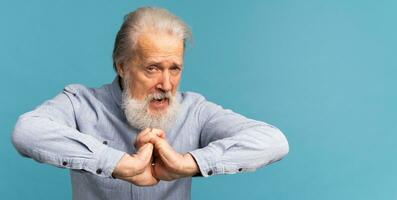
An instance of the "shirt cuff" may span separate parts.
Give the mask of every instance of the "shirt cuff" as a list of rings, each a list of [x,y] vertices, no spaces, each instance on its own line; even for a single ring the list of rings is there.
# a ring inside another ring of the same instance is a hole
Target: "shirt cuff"
[[[189,152],[194,158],[198,166],[202,176],[206,177],[219,174],[223,174],[224,172],[223,167],[221,167],[219,162],[218,161],[218,153],[211,146],[207,146],[207,147],[199,149],[194,150]]]
[[[112,178],[112,174],[114,169],[119,161],[125,153],[116,149],[114,149],[105,145],[104,145],[100,148],[99,148],[94,159],[87,162],[84,166],[83,169],[99,176]]]

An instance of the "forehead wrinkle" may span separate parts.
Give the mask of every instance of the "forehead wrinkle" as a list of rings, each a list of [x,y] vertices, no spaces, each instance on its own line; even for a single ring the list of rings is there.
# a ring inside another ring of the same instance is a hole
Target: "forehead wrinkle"
[[[169,63],[178,65],[182,65],[182,62],[181,57],[176,56],[172,55],[170,56],[161,56],[149,57],[145,59],[144,60],[145,63],[156,64],[161,63],[159,64],[165,63],[165,64]]]
[[[151,51],[151,49],[136,49],[138,50],[137,54],[142,62],[146,64],[153,63],[159,63],[170,62],[177,65],[182,65],[183,63],[183,53],[177,53],[173,51],[165,52],[160,52],[156,51],[156,52]]]
[[[165,66],[170,66],[175,65],[182,66],[183,62],[183,56],[184,52],[183,40],[180,40],[179,38],[172,35],[161,33],[156,34],[150,33],[144,33],[139,35],[138,39],[136,44],[135,53],[139,61],[141,66],[143,65],[154,64]]]
[[[170,57],[183,56],[183,50],[179,48],[159,48],[155,45],[145,46],[147,45],[141,45],[136,49],[143,58],[160,57]]]

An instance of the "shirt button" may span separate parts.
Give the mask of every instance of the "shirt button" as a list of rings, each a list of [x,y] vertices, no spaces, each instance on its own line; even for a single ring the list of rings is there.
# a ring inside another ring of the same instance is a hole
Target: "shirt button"
[[[239,168],[238,171],[240,172],[244,169],[241,168]]]
[[[61,163],[63,164],[61,165],[66,166],[67,164],[67,162],[65,161]]]
[[[100,168],[96,170],[97,175],[98,174],[101,174],[102,173],[102,169]]]
[[[109,143],[107,141],[103,141],[103,144],[106,145]]]
[[[207,174],[210,176],[214,173],[213,172],[212,170],[209,170]]]

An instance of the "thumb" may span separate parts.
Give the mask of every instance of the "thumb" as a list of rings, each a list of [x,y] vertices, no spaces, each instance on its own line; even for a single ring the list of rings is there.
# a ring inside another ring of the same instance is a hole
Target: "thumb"
[[[136,154],[138,158],[146,163],[146,162],[150,162],[153,150],[153,145],[150,143],[148,143],[146,144],[140,148],[139,149],[137,153]]]

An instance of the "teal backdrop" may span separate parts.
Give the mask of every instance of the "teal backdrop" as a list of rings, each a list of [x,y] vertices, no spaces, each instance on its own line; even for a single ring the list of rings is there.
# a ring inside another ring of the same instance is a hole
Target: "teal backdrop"
[[[71,199],[71,186],[68,171],[43,164],[19,156],[13,147],[10,139],[17,117],[59,93],[66,84],[79,83],[94,87],[111,82],[115,75],[112,66],[111,55],[115,36],[126,13],[144,5],[165,7],[185,20],[193,29],[194,43],[187,49],[181,89],[200,92],[210,100],[251,118],[266,121],[280,128],[288,138],[291,152],[281,161],[252,173],[193,179],[192,199],[327,200],[350,200],[397,199],[397,189],[396,132],[397,96],[395,87],[397,83],[397,1],[391,0],[328,0],[210,1],[108,1],[103,0],[69,1],[43,1],[0,0],[0,92],[0,199]]]

